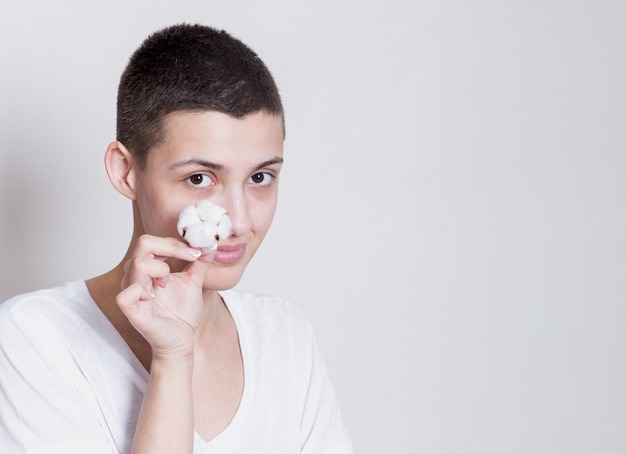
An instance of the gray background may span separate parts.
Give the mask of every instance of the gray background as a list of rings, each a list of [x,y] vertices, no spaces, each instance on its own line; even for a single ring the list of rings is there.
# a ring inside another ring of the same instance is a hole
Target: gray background
[[[226,29],[253,47],[271,68],[282,91],[287,111],[286,165],[282,179],[280,204],[274,227],[239,288],[285,295],[305,310],[315,327],[358,453],[626,453],[626,305],[626,177],[625,3],[621,1],[434,1],[174,1],[37,1],[2,2],[0,21],[0,300],[21,292],[98,274],[117,264],[131,234],[130,204],[109,185],[102,163],[105,147],[114,137],[115,94],[118,78],[131,52],[150,31],[178,21],[199,22]]]

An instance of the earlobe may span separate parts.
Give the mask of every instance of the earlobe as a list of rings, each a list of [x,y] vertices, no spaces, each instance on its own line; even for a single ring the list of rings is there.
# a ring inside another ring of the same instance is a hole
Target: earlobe
[[[135,179],[137,170],[135,161],[126,147],[120,141],[113,141],[107,148],[105,155],[105,166],[109,179],[116,190],[133,201],[136,197]]]

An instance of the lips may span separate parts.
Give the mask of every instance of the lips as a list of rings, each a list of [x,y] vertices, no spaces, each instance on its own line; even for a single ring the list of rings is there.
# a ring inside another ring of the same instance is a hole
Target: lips
[[[230,264],[239,262],[243,257],[245,253],[245,244],[239,244],[237,245],[219,245],[214,260],[219,263]]]

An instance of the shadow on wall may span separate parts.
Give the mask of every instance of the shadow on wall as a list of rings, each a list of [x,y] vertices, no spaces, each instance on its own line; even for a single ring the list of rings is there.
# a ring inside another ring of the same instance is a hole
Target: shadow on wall
[[[42,150],[46,145],[36,138],[28,138],[24,133],[12,136],[5,136],[3,148],[9,152],[1,159],[0,178],[0,252],[0,301],[19,293],[35,289],[52,281],[47,278],[54,278],[54,268],[48,269],[48,261],[43,259],[49,252],[49,247],[55,240],[59,214],[54,211],[59,209],[58,196],[58,185],[55,181],[55,170],[50,160]]]
[[[60,285],[69,280],[89,278],[115,265],[122,256],[130,234],[132,218],[129,202],[114,191],[108,183],[101,161],[101,154],[82,153],[85,148],[84,143],[67,141],[58,137],[49,142],[50,135],[41,134],[46,137],[45,141],[16,136],[3,140],[7,150],[12,151],[10,156],[4,156],[0,161],[0,302],[19,293]],[[58,147],[50,147],[49,143],[56,143]]]
[[[80,211],[90,197],[89,188],[97,178],[86,176],[90,171],[83,160],[77,158],[73,153],[82,148],[80,143],[60,132],[68,129],[62,125],[68,120],[61,115],[53,115],[52,109],[30,110],[26,105],[12,111],[12,118],[5,114],[4,132],[1,136],[0,149],[5,151],[0,160],[0,302],[19,293],[63,283],[70,276],[70,257],[87,253],[83,238],[89,233],[85,231],[86,216]],[[48,122],[43,120],[50,115]]]

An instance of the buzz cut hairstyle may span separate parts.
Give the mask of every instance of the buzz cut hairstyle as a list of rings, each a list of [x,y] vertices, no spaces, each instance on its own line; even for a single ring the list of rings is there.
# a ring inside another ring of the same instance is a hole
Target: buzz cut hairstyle
[[[216,111],[238,118],[261,111],[281,117],[284,125],[284,111],[280,95],[274,79],[269,70],[257,54],[242,42],[224,31],[198,24],[177,24],[160,30],[148,36],[131,57],[120,79],[117,98],[117,121],[116,130],[117,140],[127,147],[141,168],[145,168],[150,149],[164,139],[164,121],[167,115],[176,112]]]

